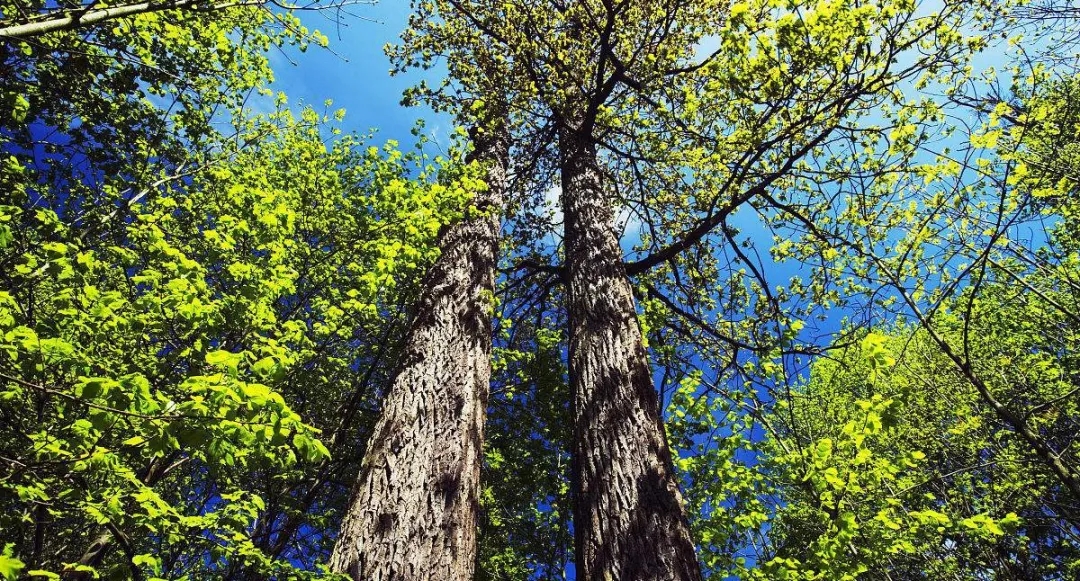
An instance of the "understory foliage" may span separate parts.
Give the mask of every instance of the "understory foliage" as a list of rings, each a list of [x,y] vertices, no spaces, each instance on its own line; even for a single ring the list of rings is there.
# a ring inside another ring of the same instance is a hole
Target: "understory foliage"
[[[595,119],[591,132],[624,251],[699,560],[709,579],[782,580],[1080,579],[1080,81],[1068,58],[1076,47],[1076,8],[1054,1],[815,0],[510,2],[419,0],[401,46],[389,48],[396,71],[447,64],[445,84],[419,85],[405,97],[469,119],[503,107],[513,138],[510,200],[493,312],[496,326],[481,495],[478,579],[562,579],[573,566],[571,416],[555,138],[582,99]],[[269,50],[297,51],[328,42],[286,8],[257,3],[210,10],[160,10],[0,43],[0,578],[283,579],[322,577],[349,494],[442,230],[485,185],[457,138],[445,158],[349,132],[342,112],[289,105],[286,95],[269,92]],[[44,13],[52,4],[0,1],[0,15]]]

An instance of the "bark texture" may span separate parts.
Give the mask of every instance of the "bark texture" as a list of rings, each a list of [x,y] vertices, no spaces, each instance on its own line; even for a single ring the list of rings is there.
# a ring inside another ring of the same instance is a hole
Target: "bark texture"
[[[567,129],[560,137],[570,331],[569,366],[573,403],[573,471],[575,490],[574,525],[578,580],[593,581],[702,580],[674,473],[629,282],[613,227],[613,209],[604,194],[594,145],[588,137]]]
[[[404,358],[384,402],[383,410],[368,446],[330,562],[331,570],[363,581],[471,581],[476,564],[479,487],[484,419],[489,387],[494,273],[506,176],[508,142],[503,133],[490,131],[474,138],[474,157],[489,163],[488,190],[478,195],[473,205],[485,215],[468,217],[448,227],[439,238],[440,256],[427,275],[417,314],[409,331]]]

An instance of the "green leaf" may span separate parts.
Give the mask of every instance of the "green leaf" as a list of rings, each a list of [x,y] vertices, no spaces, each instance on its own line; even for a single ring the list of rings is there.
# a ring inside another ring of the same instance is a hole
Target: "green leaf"
[[[14,102],[12,106],[11,113],[12,118],[17,122],[21,122],[25,121],[30,105],[29,100],[23,95],[20,94],[15,96]]]
[[[827,438],[819,441],[816,445],[814,450],[815,458],[819,465],[823,465],[827,463],[831,457],[833,452],[833,441]]]
[[[277,361],[272,357],[265,357],[253,363],[251,370],[256,374],[265,377],[274,375],[278,368],[279,367]]]
[[[14,545],[9,543],[5,547],[2,553],[0,553],[0,574],[6,581],[13,581],[17,578],[19,573],[26,565],[21,561],[13,556]]]
[[[148,567],[156,573],[161,573],[161,564],[160,559],[150,554],[141,554],[133,557],[130,561],[135,565]]]

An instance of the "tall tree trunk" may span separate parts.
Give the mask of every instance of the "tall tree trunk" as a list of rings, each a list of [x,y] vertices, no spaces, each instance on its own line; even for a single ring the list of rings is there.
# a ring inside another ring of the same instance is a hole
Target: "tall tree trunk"
[[[474,158],[488,163],[488,190],[477,195],[472,206],[484,214],[468,216],[445,229],[438,242],[442,252],[426,277],[417,315],[410,329],[400,369],[385,399],[383,409],[365,455],[330,563],[331,570],[365,581],[471,581],[476,563],[479,484],[484,421],[489,388],[494,276],[507,167],[508,143],[502,126],[473,134]]]
[[[574,526],[578,580],[595,581],[698,580],[702,578],[677,485],[631,291],[614,229],[613,208],[604,194],[594,143],[582,132],[567,128],[560,134],[562,196],[564,213],[570,332],[569,371],[573,400],[573,430]]]

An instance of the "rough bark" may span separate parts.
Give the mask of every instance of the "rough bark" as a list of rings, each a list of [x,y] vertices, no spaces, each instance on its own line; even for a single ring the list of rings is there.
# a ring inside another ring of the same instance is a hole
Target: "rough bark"
[[[573,434],[574,520],[577,579],[596,581],[701,580],[701,575],[672,466],[657,399],[637,319],[631,287],[623,265],[622,253],[613,229],[613,209],[604,194],[593,141],[575,131],[566,129],[560,137],[570,333],[569,366],[574,418]]]
[[[382,415],[374,428],[330,562],[331,570],[363,581],[471,581],[476,563],[479,486],[484,419],[489,387],[494,275],[500,225],[498,219],[505,191],[508,142],[503,131],[490,131],[474,136],[474,157],[489,163],[488,190],[478,195],[473,204],[482,214],[467,216],[446,229],[438,240],[442,253],[426,277],[417,315],[410,328],[400,369],[385,398]]]

